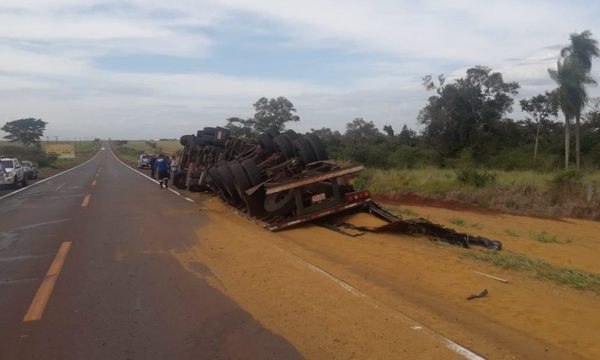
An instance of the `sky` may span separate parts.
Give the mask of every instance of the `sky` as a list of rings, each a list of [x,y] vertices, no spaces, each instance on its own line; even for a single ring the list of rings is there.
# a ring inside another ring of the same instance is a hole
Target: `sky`
[[[299,131],[328,127],[343,131],[346,123],[359,116],[372,121],[381,129],[387,123],[399,131],[404,124],[418,130],[417,115],[430,94],[422,86],[422,76],[444,74],[450,79],[463,76],[468,67],[483,65],[503,73],[505,81],[517,81],[521,86],[517,99],[534,95],[556,87],[548,77],[547,69],[555,66],[561,48],[568,44],[570,33],[589,30],[600,39],[600,2],[581,0],[562,1],[494,0],[481,1],[317,0],[218,0],[0,0],[0,123],[33,116],[48,122],[46,135],[63,139],[100,137],[118,139],[176,138],[207,126],[223,125],[228,117],[252,117],[254,102],[259,98],[285,96],[293,102],[302,121],[288,126]],[[591,75],[600,80],[600,62],[595,61]],[[511,117],[523,118],[517,103]],[[600,97],[600,91],[594,87],[589,94]]]

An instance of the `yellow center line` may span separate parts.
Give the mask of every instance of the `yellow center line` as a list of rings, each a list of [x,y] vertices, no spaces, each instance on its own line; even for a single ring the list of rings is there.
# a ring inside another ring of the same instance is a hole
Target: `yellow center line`
[[[89,194],[85,196],[81,205],[81,207],[87,207],[89,204],[91,196],[91,194]]]
[[[92,184],[91,185],[93,188],[96,184],[96,180],[93,180]]]
[[[60,246],[58,251],[54,259],[47,272],[46,276],[39,287],[29,308],[22,321],[24,322],[40,320],[50,297],[53,291],[56,281],[63,266],[67,255],[71,246],[72,242],[63,242]]]

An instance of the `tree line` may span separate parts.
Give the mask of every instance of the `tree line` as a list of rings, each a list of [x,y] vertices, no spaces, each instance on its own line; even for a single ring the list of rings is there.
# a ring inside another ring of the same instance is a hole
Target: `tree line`
[[[470,165],[504,169],[527,169],[550,170],[569,166],[574,161],[578,170],[582,167],[600,168],[600,98],[588,98],[588,87],[597,83],[590,75],[593,59],[599,56],[598,44],[589,31],[570,34],[570,44],[562,49],[556,67],[547,71],[557,87],[518,102],[518,106],[527,116],[523,119],[515,120],[509,116],[513,110],[520,86],[517,82],[506,82],[501,74],[481,65],[469,68],[464,76],[449,83],[443,74],[435,78],[430,75],[423,77],[424,88],[432,93],[419,113],[417,119],[423,130],[418,133],[404,125],[398,133],[391,125],[385,125],[381,132],[373,123],[362,118],[357,118],[346,124],[345,131],[338,131],[325,127],[312,130],[324,140],[331,157],[364,163],[378,167],[413,167],[429,165],[447,167]],[[247,119],[229,118],[226,125],[235,135],[250,138],[270,129],[283,130],[287,122],[300,120],[293,105],[285,96],[274,99],[261,98],[254,104],[255,116]],[[573,124],[575,133],[575,155],[573,159],[571,140]],[[558,120],[561,112],[565,123]]]

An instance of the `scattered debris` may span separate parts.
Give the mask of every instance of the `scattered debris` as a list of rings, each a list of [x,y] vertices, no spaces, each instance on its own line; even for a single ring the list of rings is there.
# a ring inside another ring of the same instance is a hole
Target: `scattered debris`
[[[487,274],[477,271],[473,271],[474,273],[499,281],[503,283],[508,283],[508,280],[504,279],[491,275]]]
[[[488,290],[486,289],[484,289],[481,293],[477,295],[473,295],[473,294],[468,297],[467,300],[472,300],[474,299],[487,297],[488,293]]]

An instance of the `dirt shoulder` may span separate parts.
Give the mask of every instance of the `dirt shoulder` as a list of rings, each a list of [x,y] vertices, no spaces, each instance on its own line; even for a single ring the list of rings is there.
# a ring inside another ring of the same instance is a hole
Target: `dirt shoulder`
[[[369,234],[353,238],[313,225],[278,233],[268,232],[245,218],[235,214],[218,199],[204,194],[188,194],[202,205],[198,209],[209,216],[209,224],[196,228],[197,243],[186,250],[174,254],[187,269],[228,294],[265,326],[289,340],[308,358],[445,358],[457,355],[439,340],[447,338],[487,358],[600,358],[600,346],[596,340],[600,319],[597,313],[600,297],[596,292],[578,290],[533,278],[526,273],[500,269],[490,264],[474,260],[464,255],[478,250],[467,250],[431,241],[426,238],[387,234]],[[592,261],[598,258],[599,241],[589,235],[600,231],[598,223],[567,220],[560,221],[492,214],[480,214],[453,210],[412,206],[411,211],[432,219],[448,220],[460,216],[466,224],[478,224],[468,231],[505,241],[505,249],[544,258],[552,262],[598,272],[598,265]],[[570,235],[572,242],[547,244],[500,233],[509,228],[521,232],[544,230],[560,237]],[[508,285],[479,275],[474,270],[509,279]],[[489,297],[468,301],[466,297],[484,290],[488,289]],[[196,269],[193,264],[199,261],[209,265],[209,269]]]

